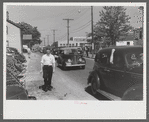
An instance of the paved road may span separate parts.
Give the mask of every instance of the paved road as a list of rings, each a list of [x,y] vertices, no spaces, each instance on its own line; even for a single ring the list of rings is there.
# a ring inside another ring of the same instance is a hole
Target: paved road
[[[87,85],[87,78],[89,74],[93,67],[94,61],[93,59],[86,59],[86,68],[84,69],[74,68],[70,68],[65,71],[63,71],[59,66],[58,68],[56,63],[56,71],[53,75],[52,86],[53,84],[54,88],[52,91],[45,92],[40,89],[39,90],[39,86],[43,84],[43,81],[42,74],[39,73],[40,69],[40,62],[42,54],[40,53],[33,53],[28,66],[27,83],[27,88],[29,92],[30,95],[33,95],[37,97],[37,99],[46,100],[69,100],[107,100],[106,98],[101,95],[99,95],[95,97],[91,95],[89,86],[88,88]],[[87,90],[84,89],[87,88]]]

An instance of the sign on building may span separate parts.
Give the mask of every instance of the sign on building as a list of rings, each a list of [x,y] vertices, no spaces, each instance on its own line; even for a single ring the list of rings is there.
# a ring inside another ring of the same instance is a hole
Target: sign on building
[[[30,34],[23,34],[23,40],[31,40],[32,39],[32,35]]]
[[[116,42],[116,46],[123,46],[130,45],[130,46],[134,45],[134,42],[132,41],[118,41],[120,42]]]

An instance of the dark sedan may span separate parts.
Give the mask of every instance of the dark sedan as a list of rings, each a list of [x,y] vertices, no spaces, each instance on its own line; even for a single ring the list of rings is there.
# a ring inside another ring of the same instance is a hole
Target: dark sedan
[[[59,51],[59,55],[57,61],[57,62],[60,67],[61,65],[64,70],[68,67],[79,67],[83,69],[85,69],[86,60],[83,58],[83,54],[81,48],[77,47],[64,47],[66,48],[61,48]]]
[[[96,95],[98,92],[112,100],[143,100],[143,47],[137,46],[124,46],[122,47],[114,47],[106,48],[101,50],[96,54],[94,68],[93,66],[93,71],[91,71],[89,76],[88,79],[88,83],[91,83],[91,90],[93,95]]]

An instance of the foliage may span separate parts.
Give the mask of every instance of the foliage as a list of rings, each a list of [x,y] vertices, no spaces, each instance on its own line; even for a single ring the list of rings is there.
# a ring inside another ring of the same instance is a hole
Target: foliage
[[[21,28],[21,33],[23,38],[23,34],[31,34],[32,36],[32,40],[23,40],[23,44],[28,44],[30,41],[30,45],[33,46],[35,44],[39,44],[43,41],[40,40],[41,34],[38,30],[37,27],[34,27],[27,23],[23,22],[19,23],[15,23],[18,24]]]
[[[124,7],[120,6],[105,6],[101,12],[99,12],[100,19],[96,24],[94,27],[94,33],[93,31],[94,36],[94,40],[99,39],[99,41],[101,41],[101,37],[105,37],[108,38],[108,42],[109,44],[109,40],[112,45],[115,45],[117,40],[119,40],[120,37],[126,37],[128,33],[129,30],[132,29],[132,28],[129,23],[130,16],[126,15],[126,9]]]

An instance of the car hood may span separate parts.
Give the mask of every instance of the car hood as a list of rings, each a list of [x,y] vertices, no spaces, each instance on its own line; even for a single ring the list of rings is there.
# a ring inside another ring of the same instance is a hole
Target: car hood
[[[63,58],[67,59],[75,57],[80,57],[84,55],[80,54],[75,54],[77,55],[73,54],[65,54],[67,55],[63,55]]]

